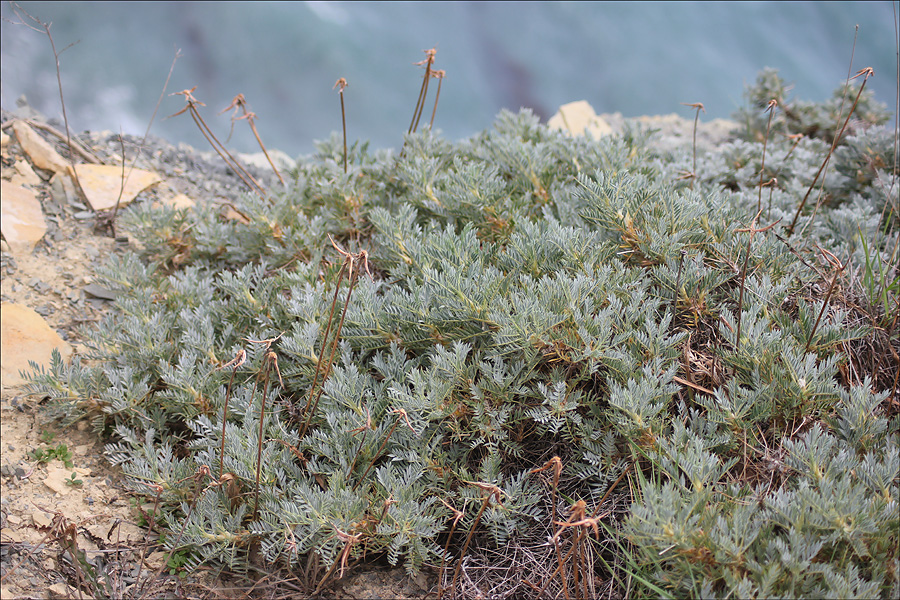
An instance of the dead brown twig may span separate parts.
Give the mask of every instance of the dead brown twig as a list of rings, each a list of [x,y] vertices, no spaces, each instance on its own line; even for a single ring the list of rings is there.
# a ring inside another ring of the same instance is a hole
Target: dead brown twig
[[[438,592],[437,599],[441,600],[444,590],[442,583],[443,581],[444,566],[449,549],[449,545],[456,527],[458,523],[465,515],[464,511],[460,511],[450,505],[441,498],[441,502],[455,514],[452,523],[451,528],[446,541],[439,571]]]
[[[102,161],[77,139],[70,139],[71,149],[83,159],[92,164],[101,164]],[[31,119],[22,119],[25,123],[34,128],[40,129],[52,135],[61,141],[66,142],[66,134],[46,123]],[[2,124],[2,130],[11,129],[18,119],[13,119]]]
[[[176,48],[174,56],[166,79],[144,134],[138,147],[138,151],[133,160],[127,174],[124,173],[126,158],[123,137],[119,134],[119,139],[122,146],[122,165],[123,171],[121,184],[119,193],[114,210],[110,218],[109,224],[112,231],[113,237],[116,237],[115,226],[116,217],[118,212],[126,184],[138,161],[153,123],[163,100],[176,63],[181,56],[180,50]]]
[[[77,187],[81,187],[74,166],[74,156],[75,152],[71,137],[70,130],[64,98],[60,67],[60,55],[70,48],[77,44],[80,40],[68,45],[60,51],[56,50],[55,42],[50,31],[51,23],[46,23],[28,13],[18,3],[10,2],[11,9],[21,20],[19,24],[23,25],[34,31],[45,33],[49,40],[54,57],[55,63],[58,87],[65,130],[66,144],[69,149],[69,159],[72,175],[76,183]]]
[[[264,369],[262,374],[263,384],[260,406],[259,425],[257,448],[257,459],[254,490],[254,515],[258,515],[259,499],[259,483],[261,475],[261,469],[262,449],[264,441],[265,409],[269,386],[271,371],[273,366],[278,376],[279,384],[284,386],[278,363],[277,354],[271,350],[271,345],[282,336],[284,332],[275,337],[262,340],[243,339],[247,342],[257,344],[264,344]],[[257,379],[254,394],[259,387],[259,379]],[[224,448],[224,434],[223,436],[223,450]],[[224,421],[223,423],[223,435],[224,433]]]

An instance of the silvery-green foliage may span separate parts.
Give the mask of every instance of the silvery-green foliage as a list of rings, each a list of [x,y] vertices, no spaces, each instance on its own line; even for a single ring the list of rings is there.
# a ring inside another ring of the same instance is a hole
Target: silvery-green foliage
[[[883,413],[889,396],[847,349],[886,329],[896,298],[896,250],[887,242],[898,218],[885,131],[857,127],[841,141],[832,169],[796,222],[802,236],[785,231],[831,143],[809,127],[833,127],[834,102],[798,105],[799,126],[777,111],[767,148],[765,177],[777,177],[778,187],[758,189],[766,116],[751,108],[741,114],[744,137],[698,157],[695,177],[681,177],[694,161],[689,148],[662,154],[652,149],[652,133],[630,125],[623,134],[595,140],[548,130],[531,112],[501,113],[492,129],[455,144],[426,131],[408,136],[400,154],[352,146],[345,175],[341,140],[334,136],[296,167],[291,185],[272,196],[189,210],[136,205],[124,220],[143,250],[112,258],[101,280],[118,295],[116,309],[86,334],[91,360],[54,361],[31,375],[31,390],[47,395],[70,420],[89,414],[98,430],[112,434],[107,456],[123,469],[132,491],[160,501],[156,520],[167,526],[166,545],[191,555],[190,566],[214,563],[245,571],[254,552],[270,563],[303,564],[312,553],[338,574],[355,559],[380,554],[414,572],[427,565],[454,564],[471,531],[470,551],[551,537],[548,472],[533,473],[554,455],[565,465],[556,495],[558,521],[567,502],[585,501],[592,515],[605,514],[599,547],[632,551],[627,561],[605,553],[594,575],[647,585],[645,591],[708,597],[891,596],[898,588],[898,420]],[[815,246],[868,269],[845,274],[863,272],[869,305],[881,307],[877,323],[865,323],[845,294],[827,295],[835,271]],[[776,74],[765,71],[748,97],[752,106],[786,90]],[[620,524],[598,500],[631,507]],[[863,95],[861,118],[882,119],[878,107]],[[349,274],[335,245],[357,256]],[[611,575],[602,565],[627,565],[636,571]],[[784,136],[798,126],[808,135],[798,142]],[[446,557],[442,538],[456,524]]]

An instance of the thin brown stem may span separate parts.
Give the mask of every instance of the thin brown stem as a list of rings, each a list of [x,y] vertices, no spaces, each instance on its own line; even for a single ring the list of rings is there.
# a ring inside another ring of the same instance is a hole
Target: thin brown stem
[[[334,315],[340,287],[340,283],[349,264],[345,261],[342,266],[337,278],[337,284],[335,288],[327,323],[323,338],[321,350],[316,362],[316,368],[313,381],[310,390],[310,396],[304,409],[304,413],[307,417],[299,433],[301,439],[305,433],[310,413],[310,408],[314,399],[319,376],[322,367],[331,328],[334,321]]]
[[[441,498],[441,502],[451,510],[454,514],[454,519],[446,541],[439,571],[440,575],[439,576],[437,600],[441,600],[444,589],[443,585],[444,577],[444,566],[449,550],[449,545],[458,522],[463,518],[465,513],[454,508]]]
[[[274,352],[270,351],[266,353],[265,360],[264,382],[262,392],[260,407],[257,456],[256,467],[254,490],[254,506],[253,515],[258,516],[259,494],[259,483],[261,475],[261,457],[264,438],[265,410],[266,401],[270,380],[271,366],[275,358]]]
[[[819,248],[825,258],[835,267],[835,271],[831,281],[822,306],[812,329],[809,334],[805,347],[805,351],[809,353],[812,340],[833,293],[838,278],[849,263],[841,264],[834,255],[826,250]]]
[[[220,445],[220,472],[219,477],[220,481],[224,473],[225,445],[227,414],[228,406],[233,382],[237,369],[246,361],[246,351],[241,349],[234,359],[220,368],[232,367],[232,371],[226,391],[223,411],[222,424],[222,431]]]
[[[324,382],[330,374],[330,370],[339,341],[341,331],[347,312],[354,287],[359,274],[358,269],[353,269],[357,260],[361,262],[369,275],[368,258],[368,253],[364,250],[354,254],[344,250],[331,239],[332,244],[344,260],[337,279],[337,283],[328,318],[328,322],[317,362],[315,375],[310,391],[310,396],[304,410],[306,417],[299,434],[301,439],[305,434],[312,418],[315,413],[324,388]],[[318,376],[321,369],[322,361],[328,342],[328,338],[334,318],[339,290],[343,275],[348,269],[350,282],[344,306],[334,335],[330,354],[326,363],[321,382],[317,390]]]
[[[749,228],[736,230],[736,232],[750,232],[744,262],[742,267],[738,307],[737,308],[737,328],[735,342],[735,351],[739,350],[741,339],[742,317],[742,308],[745,286],[745,282],[753,237],[758,233],[763,232],[775,226],[780,220],[761,229],[757,229],[756,224],[760,215],[760,210],[753,219]]]
[[[762,191],[765,169],[765,161],[767,145],[772,120],[778,104],[776,98],[769,101],[766,109],[769,113],[767,128],[762,151],[759,185],[759,195],[758,200],[757,213],[761,212],[761,203]]]
[[[696,171],[697,146],[697,131],[699,116],[701,109],[705,114],[705,109],[703,103],[681,103],[683,105],[695,108],[695,117],[693,127],[693,153],[692,174],[690,187],[693,189],[694,181],[696,178],[697,169]]]
[[[426,55],[426,59],[415,64],[419,66],[425,65],[425,73],[413,117],[408,133],[414,133],[417,129],[427,95],[428,84],[431,77],[431,67],[434,61],[436,52],[436,48],[432,48],[424,51]]]
[[[824,171],[828,163],[847,127],[851,117],[857,106],[869,76],[873,75],[874,71],[871,67],[867,67],[859,72],[854,78],[864,75],[865,76],[852,106],[839,132],[834,138],[831,147],[802,200],[790,225],[787,229],[788,235],[792,234],[796,225],[798,219],[809,197],[819,178]]]
[[[256,180],[225,147],[218,139],[202,118],[197,107],[205,105],[194,98],[193,93],[196,87],[183,90],[172,95],[184,95],[186,100],[186,106],[169,117],[168,119],[188,111],[203,136],[213,147],[226,163],[244,183],[249,188],[261,197],[265,198],[265,191]]]
[[[345,78],[338,79],[333,89],[335,88],[339,88],[342,118],[343,140],[343,159],[344,173],[348,173],[348,160],[347,137],[345,112],[344,95],[344,90],[348,84]]]
[[[333,337],[330,354],[326,363],[321,385],[320,385],[312,407],[307,416],[302,432],[305,432],[311,420],[312,416],[316,412],[319,401],[324,390],[324,383],[330,374],[336,352],[340,339],[340,335],[353,290],[358,274],[352,270],[352,263],[350,266],[350,282],[344,306],[343,306],[339,322]]]
[[[70,48],[80,42],[80,40],[68,45],[60,51],[57,51],[54,40],[50,31],[51,23],[46,23],[31,15],[16,3],[12,2],[10,4],[13,11],[21,20],[21,24],[35,31],[39,31],[43,30],[49,40],[54,57],[59,95],[61,103],[61,109],[64,123],[66,139],[66,144],[69,151],[69,160],[71,167],[71,171],[77,187],[81,187],[77,172],[74,167],[74,151],[72,142],[61,80],[60,55]],[[25,18],[38,25],[36,26],[28,23]],[[18,14],[21,10],[22,15]]]
[[[432,113],[431,118],[429,124],[429,129],[433,129],[433,124],[435,117],[439,99],[443,79],[445,76],[445,70],[437,70],[432,72],[432,76],[436,77],[439,81],[437,90],[436,91],[436,96]]]
[[[219,115],[229,110],[234,109],[231,119],[231,131],[233,131],[234,123],[239,120],[246,120],[250,127],[258,144],[271,167],[283,186],[286,183],[269,155],[267,150],[261,139],[255,124],[256,114],[249,110],[247,102],[243,94],[239,94],[233,98],[231,105],[219,112]],[[236,116],[238,110],[243,111],[240,117]],[[230,131],[228,140],[232,136]]]
[[[477,486],[488,493],[483,502],[469,531],[463,546],[454,572],[454,576],[451,585],[451,590],[455,590],[458,577],[464,557],[480,520],[484,512],[491,502],[492,498],[496,497],[498,504],[500,504],[500,499],[503,492],[497,486],[472,482],[466,482]]]
[[[98,158],[80,142],[76,139],[71,139],[71,149],[83,159],[92,164],[101,164],[102,161]],[[67,140],[65,132],[61,132],[49,124],[31,119],[23,119],[31,128],[37,128],[47,132],[63,142]],[[2,130],[11,129],[18,119],[12,119],[2,124]]]
[[[381,452],[392,435],[402,418],[399,414],[398,417],[393,424],[376,452],[368,466],[362,475],[353,486],[352,491],[355,491],[359,485],[364,479],[378,458]]]
[[[125,156],[124,142],[122,147],[123,177],[120,192],[112,216],[110,224],[115,237],[115,223],[124,189],[131,174],[136,167],[137,162],[140,156],[162,101],[163,100],[177,61],[181,56],[180,49],[176,49],[168,74],[159,97],[138,148],[127,174],[124,174]],[[120,133],[120,140],[123,138]]]

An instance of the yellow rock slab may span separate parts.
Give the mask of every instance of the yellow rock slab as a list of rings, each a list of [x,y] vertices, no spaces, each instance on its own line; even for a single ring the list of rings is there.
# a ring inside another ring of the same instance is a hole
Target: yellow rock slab
[[[587,130],[596,139],[613,133],[612,129],[604,119],[598,116],[587,101],[582,100],[562,105],[557,112],[548,120],[548,126],[552,129],[560,129],[574,135],[584,135]]]
[[[36,174],[26,160],[16,160],[13,166],[14,172],[10,179],[10,183],[20,186],[36,187],[43,183],[42,179]]]
[[[34,191],[3,180],[0,184],[0,195],[3,199],[0,203],[0,230],[13,253],[22,253],[31,252],[46,232],[46,225],[40,204]]]
[[[30,372],[29,359],[45,366],[50,365],[52,349],[58,348],[63,359],[67,360],[72,355],[72,349],[46,322],[43,318],[30,308],[12,303],[1,303],[0,308],[0,353],[2,357],[0,364],[0,380],[3,386],[13,386],[26,382],[19,374],[19,370]]]
[[[111,209],[115,207],[121,193],[120,207],[130,203],[140,193],[149,187],[159,183],[162,179],[157,175],[149,171],[137,169],[130,170],[127,165],[124,171],[127,181],[122,192],[122,177],[123,171],[121,166],[80,164],[74,167],[82,193],[92,208],[97,211]]]
[[[78,468],[67,468],[48,466],[48,476],[42,481],[46,486],[55,492],[61,495],[66,495],[74,489],[73,484],[67,483],[67,481],[72,481],[71,477],[74,472],[76,480],[90,475],[90,469]]]
[[[68,166],[66,160],[45,140],[23,121],[16,121],[13,125],[13,130],[20,145],[25,153],[29,156],[36,167],[55,172],[65,172]]]

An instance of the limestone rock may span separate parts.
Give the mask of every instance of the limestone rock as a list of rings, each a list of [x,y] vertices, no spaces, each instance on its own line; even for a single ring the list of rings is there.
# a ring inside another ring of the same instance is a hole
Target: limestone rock
[[[52,523],[54,515],[47,513],[40,509],[36,509],[32,514],[32,520],[35,526],[40,527],[49,527]]]
[[[23,541],[23,537],[14,529],[10,528],[4,528],[0,530],[0,539],[4,543],[20,543]],[[6,598],[6,595],[0,595],[0,597]]]
[[[40,203],[37,198],[35,192],[4,180],[0,184],[0,195],[2,199],[0,206],[0,229],[9,246],[13,253],[23,252],[31,252],[46,232],[47,229]]]
[[[122,177],[123,171],[121,166],[81,164],[74,167],[81,190],[90,205],[95,211],[111,209],[115,207],[122,188]],[[124,206],[132,201],[141,192],[147,188],[160,182],[161,178],[154,173],[145,170],[135,169],[126,166],[124,171],[127,181],[119,203],[120,207]]]
[[[9,182],[14,185],[32,187],[36,187],[43,183],[40,177],[36,174],[26,160],[16,160],[13,166],[14,172]]]
[[[548,122],[548,126],[552,129],[560,129],[574,135],[584,135],[587,130],[596,139],[613,133],[612,128],[598,115],[587,101],[582,100],[562,105]]]
[[[54,172],[65,172],[68,166],[66,162],[52,146],[23,121],[16,121],[13,125],[13,130],[23,150],[30,158],[36,167]]]
[[[46,486],[55,492],[61,495],[66,495],[74,489],[73,486],[67,483],[74,472],[77,480],[90,474],[90,469],[74,468],[48,467],[48,476],[42,481]]]
[[[0,353],[3,357],[0,369],[0,378],[3,386],[14,386],[27,381],[19,375],[19,370],[30,371],[29,360],[45,365],[50,364],[52,350],[57,347],[63,359],[67,360],[72,354],[71,348],[32,308],[10,303],[3,303],[0,307]]]

